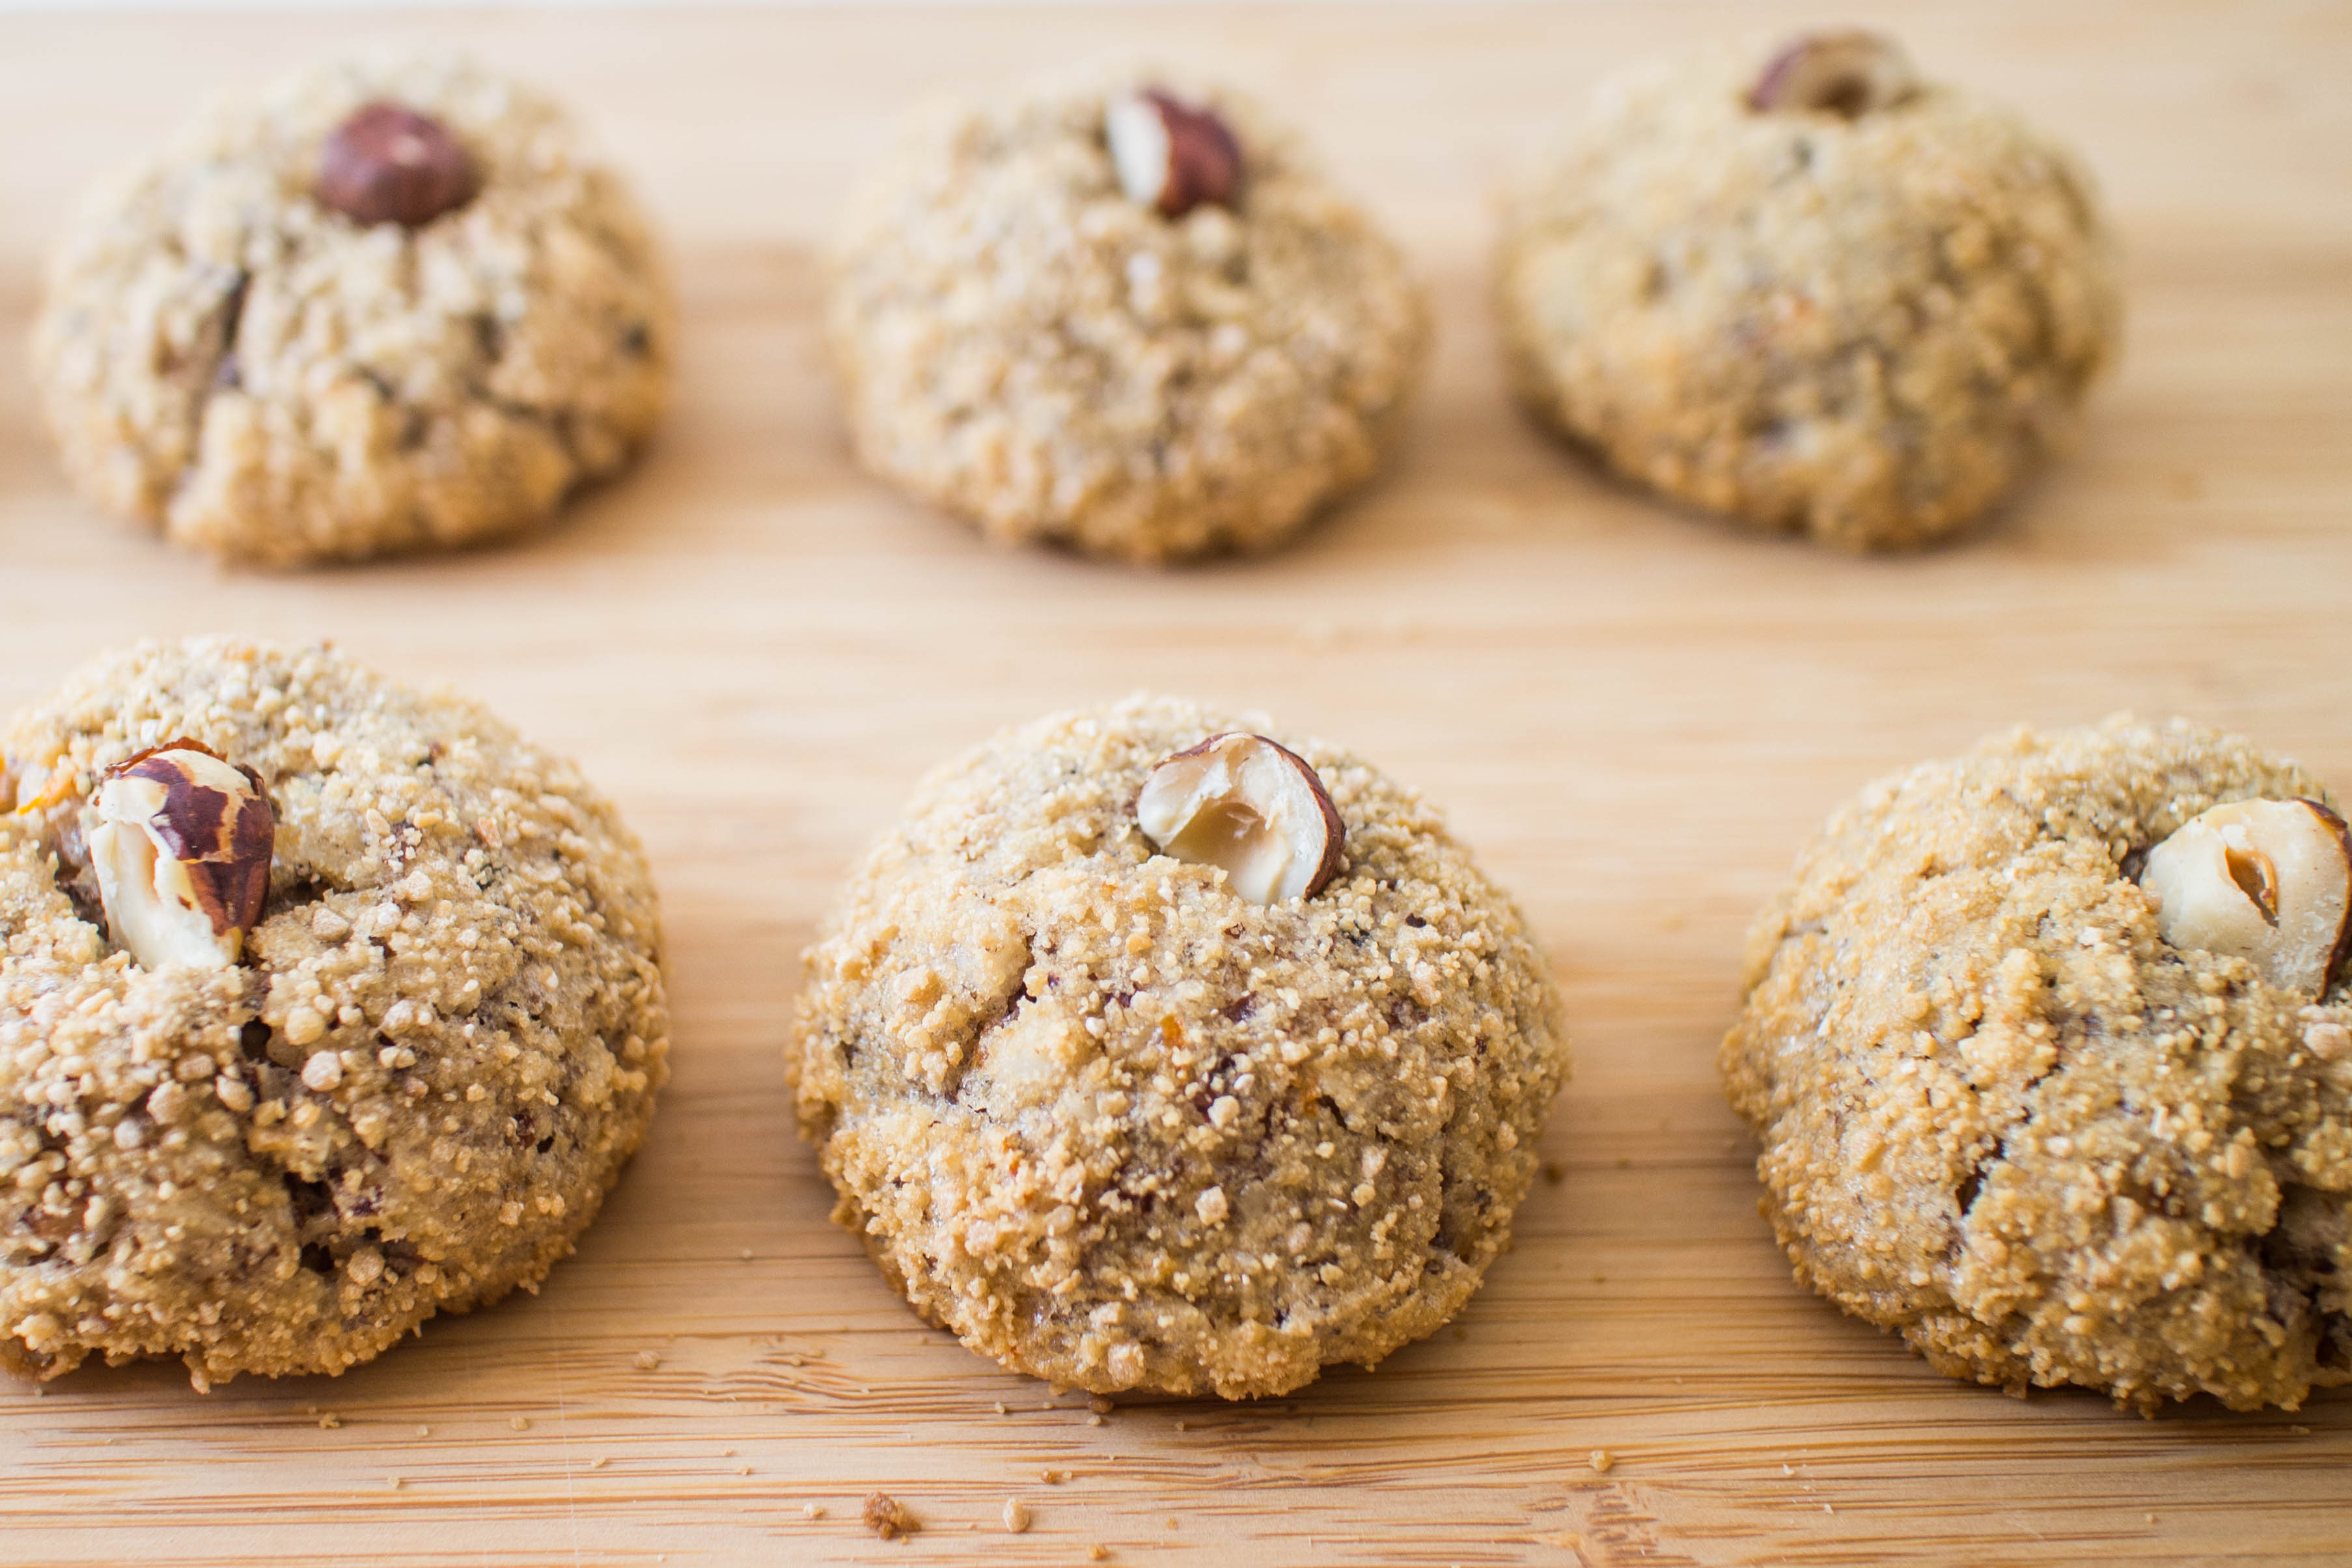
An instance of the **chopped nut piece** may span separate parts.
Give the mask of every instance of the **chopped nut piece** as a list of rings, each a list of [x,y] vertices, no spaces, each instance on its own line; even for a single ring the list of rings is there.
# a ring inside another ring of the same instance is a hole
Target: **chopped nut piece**
[[[865,1523],[885,1541],[896,1540],[919,1532],[920,1526],[919,1521],[898,1501],[886,1494],[877,1492],[868,1495],[864,1502],[862,1516]]]
[[[2192,820],[2148,852],[2138,883],[2156,905],[2159,933],[2171,946],[2248,958],[2273,987],[2316,997],[2323,993],[2352,936],[2352,847],[2343,818],[2315,801],[2243,800],[2213,807]]]
[[[1003,1521],[1004,1531],[1013,1533],[1024,1532],[1031,1524],[1031,1514],[1026,1506],[1017,1499],[1006,1499],[1003,1510]]]
[[[182,738],[136,755],[106,773],[82,823],[111,939],[145,968],[181,965],[209,968],[234,967],[266,894],[275,841],[275,813],[256,773],[232,766],[195,741]]]
[[[1213,112],[1186,106],[1161,89],[1149,89],[1115,97],[1105,109],[1105,134],[1122,188],[1129,198],[1173,219],[1203,204],[1230,205],[1241,175],[1240,148],[1230,130]]]
[[[1748,108],[1758,111],[1807,111],[1833,113],[1850,120],[1892,106],[1914,95],[1919,88],[1916,71],[1901,46],[1884,35],[1862,30],[1845,30],[1805,36],[1790,43],[1768,65],[1748,94]]]
[[[470,154],[438,121],[397,104],[377,100],[359,108],[330,136],[322,150],[314,191],[317,201],[359,223],[371,225],[389,222],[416,228],[468,203],[479,189],[477,171]]]
[[[1134,804],[1138,823],[1154,847],[1176,859],[1223,868],[1230,890],[1254,903],[1267,904],[1317,894],[1328,884],[1341,866],[1346,829],[1318,775],[1304,759],[1266,737],[1235,732],[1216,736],[1163,759],[1148,777]]]

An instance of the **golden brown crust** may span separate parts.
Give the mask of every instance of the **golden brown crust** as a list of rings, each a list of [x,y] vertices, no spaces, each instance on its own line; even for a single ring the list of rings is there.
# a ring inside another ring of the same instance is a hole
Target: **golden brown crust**
[[[643,1133],[666,1070],[667,1029],[655,896],[635,840],[580,774],[470,704],[408,692],[327,651],[205,639],[142,646],[100,661],[14,724],[0,765],[0,1364],[54,1377],[89,1356],[182,1355],[200,1385],[244,1373],[337,1372],[371,1357],[436,1312],[460,1311],[538,1282],[588,1222]],[[238,968],[144,970],[110,946],[78,827],[81,807],[108,768],[158,735],[187,735],[261,779],[278,810],[268,901]]]
[[[1567,1068],[1552,985],[1517,914],[1421,800],[1345,752],[1292,740],[1349,823],[1344,873],[1318,896],[1258,906],[1222,888],[1220,872],[1153,854],[1129,810],[1142,777],[1170,753],[1240,725],[1186,703],[1137,698],[1105,710],[1055,716],[1003,735],[936,772],[852,879],[807,967],[794,1051],[802,1124],[842,1195],[837,1210],[920,1314],[1013,1368],[1092,1389],[1268,1395],[1301,1385],[1332,1362],[1374,1363],[1458,1311],[1505,1245],[1549,1101]]]
[[[1766,1208],[1801,1279],[1864,1319],[1897,1331],[1944,1372],[2007,1385],[2081,1384],[2144,1408],[2207,1391],[2237,1408],[2296,1405],[2311,1388],[2352,1383],[2352,999],[2342,977],[2319,1002],[2265,986],[2247,961],[2168,947],[2132,873],[2147,850],[2208,806],[2240,799],[2326,798],[2315,779],[2235,738],[2177,722],[2159,728],[2118,720],[2096,729],[2001,737],[1954,762],[1926,765],[1874,785],[1833,816],[1754,929],[1745,1011],[1721,1050],[1732,1102],[1762,1135]]]

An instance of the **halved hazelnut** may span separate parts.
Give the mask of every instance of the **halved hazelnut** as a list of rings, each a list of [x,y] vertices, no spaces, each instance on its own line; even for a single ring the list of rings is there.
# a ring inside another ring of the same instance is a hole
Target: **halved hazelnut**
[[[1230,130],[1213,112],[1185,105],[1161,89],[1148,89],[1114,97],[1105,109],[1105,135],[1122,189],[1129,199],[1173,218],[1203,203],[1230,205],[1242,174],[1240,148]]]
[[[238,963],[244,936],[257,918],[267,889],[274,848],[275,814],[257,774],[231,765],[196,741],[182,737],[136,755],[107,772],[82,822],[111,939],[148,969],[177,965],[225,969]]]
[[[1862,30],[1844,30],[1801,37],[1789,44],[1769,62],[1748,93],[1748,107],[1759,112],[1790,111],[1830,112],[1849,120],[1897,104],[1918,90],[1918,78],[1906,54],[1895,41],[1882,34]]]
[[[1316,770],[1298,756],[1265,737],[1229,731],[1160,761],[1146,779],[1134,804],[1139,826],[1158,850],[1178,860],[1220,867],[1227,873],[1227,888],[1254,903],[1267,904],[1318,894],[1336,876],[1341,862],[1346,828]]]
[[[2210,808],[2148,852],[2138,883],[2156,904],[2159,933],[2172,946],[2248,958],[2272,986],[2315,997],[2321,994],[2352,936],[2352,842],[2342,817],[2318,802],[2300,800],[2237,801]]]
[[[313,193],[320,203],[364,225],[394,222],[414,229],[468,203],[478,190],[478,171],[466,148],[437,120],[395,103],[375,100],[358,109],[327,139],[321,153]]]

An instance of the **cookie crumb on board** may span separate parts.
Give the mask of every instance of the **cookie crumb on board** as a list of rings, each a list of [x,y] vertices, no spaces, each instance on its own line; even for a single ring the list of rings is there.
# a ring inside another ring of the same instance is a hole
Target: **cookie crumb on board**
[[[1029,1528],[1032,1518],[1029,1509],[1020,1500],[1008,1498],[1003,1504],[1002,1515],[1004,1531],[1011,1533],[1023,1533]]]
[[[887,1541],[898,1540],[919,1531],[920,1522],[905,1506],[890,1496],[877,1491],[867,1496],[863,1505],[862,1517],[865,1523],[881,1539]]]
[[[1616,1462],[1614,1456],[1606,1448],[1594,1448],[1589,1456],[1590,1468],[1596,1472],[1606,1474],[1613,1469]]]

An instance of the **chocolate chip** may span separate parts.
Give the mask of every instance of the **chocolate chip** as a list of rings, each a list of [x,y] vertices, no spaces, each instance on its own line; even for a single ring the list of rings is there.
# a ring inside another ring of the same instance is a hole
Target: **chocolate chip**
[[[467,204],[479,188],[474,162],[465,148],[437,121],[396,104],[379,101],[362,106],[333,132],[322,150],[314,193],[319,202],[365,225],[394,222],[414,228]]]

